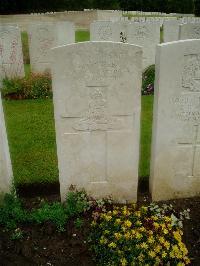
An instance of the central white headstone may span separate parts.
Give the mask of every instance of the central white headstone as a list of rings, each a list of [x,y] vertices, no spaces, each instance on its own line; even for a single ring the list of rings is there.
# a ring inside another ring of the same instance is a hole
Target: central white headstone
[[[103,197],[112,195],[115,200],[120,202],[129,201],[136,201],[137,196],[138,176],[139,148],[140,124],[141,79],[142,51],[141,47],[127,44],[107,42],[86,42],[56,48],[52,49],[53,57],[52,69],[55,119],[57,140],[57,149],[59,165],[59,176],[62,200],[64,200],[67,192],[71,185],[75,185],[79,188],[85,188],[88,193],[96,197]]]
[[[154,112],[153,139],[150,186],[153,200],[165,200],[169,199],[193,196],[200,194],[200,40],[187,40],[159,45],[157,50],[156,67],[155,99]]]
[[[29,25],[28,31],[29,37],[29,48],[30,56],[31,70],[34,72],[42,72],[50,70],[50,62],[51,58],[50,53],[50,49],[54,47],[64,45],[75,42],[75,33],[74,24],[70,22],[59,22],[51,23],[47,22],[49,23],[45,23],[39,24],[37,23]]]

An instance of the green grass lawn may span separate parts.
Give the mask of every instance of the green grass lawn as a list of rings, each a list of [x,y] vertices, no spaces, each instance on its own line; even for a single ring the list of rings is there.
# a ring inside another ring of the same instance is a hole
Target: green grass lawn
[[[41,183],[50,182],[58,181],[58,174],[56,150],[55,135],[53,112],[53,105],[52,100],[35,100],[7,101],[3,101],[9,143],[14,175],[16,185],[19,184],[39,182]],[[147,177],[149,173],[150,144],[151,138],[152,108],[153,100],[153,96],[142,96],[142,118],[141,149],[140,172],[140,177]]]
[[[57,179],[58,175],[57,162],[54,125],[53,114],[53,107],[52,100],[30,100],[16,101],[3,101],[5,116],[7,127],[8,137],[14,175],[16,184],[22,183],[47,182],[53,182]]]
[[[89,41],[90,39],[90,32],[86,30],[77,30],[75,34],[75,38],[76,42],[80,42]]]

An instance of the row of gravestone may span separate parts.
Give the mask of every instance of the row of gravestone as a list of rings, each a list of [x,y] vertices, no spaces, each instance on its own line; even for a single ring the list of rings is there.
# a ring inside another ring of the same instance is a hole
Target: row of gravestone
[[[138,45],[143,47],[143,70],[155,63],[155,55],[156,45],[160,43],[160,27],[159,23],[140,23],[120,22],[98,21],[91,24],[90,31],[90,41],[102,41],[125,42]],[[31,68],[32,72],[42,72],[49,69],[50,63],[50,57],[49,52],[52,47],[59,46],[75,42],[75,33],[74,24],[70,22],[59,22],[55,23],[51,23],[33,24],[29,26],[28,34],[29,38],[29,48]],[[0,78],[7,76],[9,77],[18,76],[24,76],[24,70],[20,32],[18,28],[14,26],[0,26]],[[164,25],[164,42],[175,41],[179,39],[196,39],[200,38],[200,23],[192,24],[184,24],[179,26],[179,22],[176,20],[171,21],[166,21]]]
[[[83,42],[85,43],[72,44],[54,48],[50,51],[52,55],[51,66],[53,85],[54,114],[56,130],[56,137],[61,197],[63,201],[70,186],[74,185],[78,188],[84,188],[89,194],[100,198],[111,195],[115,201],[122,202],[137,201],[138,174],[140,139],[141,88],[142,74],[142,48],[138,46],[129,44],[109,42]],[[153,200],[162,200],[200,195],[200,40],[186,40],[157,45],[156,60],[156,81],[155,88],[153,133],[151,162],[150,189]],[[4,193],[9,191],[12,180],[12,173],[2,109],[0,104],[0,191]]]

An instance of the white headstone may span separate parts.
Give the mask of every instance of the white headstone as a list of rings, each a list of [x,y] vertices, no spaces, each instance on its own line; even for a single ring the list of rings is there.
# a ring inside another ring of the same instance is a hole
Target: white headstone
[[[0,26],[0,81],[5,77],[11,78],[16,77],[23,77],[24,75],[23,55],[22,50],[21,36],[19,28],[12,26]]]
[[[176,198],[195,196],[200,194],[200,40],[188,40],[163,44],[158,46],[157,50],[156,65],[156,80],[155,87],[153,137],[151,171],[150,186],[153,200],[166,200]]]
[[[145,69],[149,66],[155,64],[155,57],[156,45],[160,43],[160,25],[161,24],[153,22],[155,23],[132,23],[128,24],[127,39],[128,43],[142,46],[143,50],[143,69]]]
[[[29,48],[30,56],[31,70],[34,72],[43,72],[50,69],[50,59],[51,61],[50,53],[50,49],[54,47],[69,44],[75,42],[75,33],[74,24],[70,22],[44,23],[40,24],[33,24],[29,25],[28,31],[29,35]]]
[[[190,23],[186,24],[180,25],[179,32],[179,38],[180,40],[191,39],[200,39],[200,23]]]
[[[90,24],[90,40],[93,41],[109,41],[118,42],[120,41],[119,30],[117,26],[119,24],[109,21],[94,21],[94,22]]]
[[[179,26],[180,22],[177,20],[166,20],[168,21],[164,21],[163,26],[163,36],[164,42],[168,42],[177,41],[179,40]]]
[[[12,185],[12,175],[13,177],[11,162],[10,157],[8,144],[6,130],[4,119],[3,109],[2,104],[1,95],[0,98],[0,197],[2,197],[5,193],[9,193],[11,189]]]
[[[139,150],[140,126],[141,75],[142,51],[141,47],[122,43],[102,42],[86,42],[55,48],[52,50],[53,58],[52,69],[54,104],[58,158],[59,164],[59,176],[62,201],[64,200],[67,192],[71,185],[75,185],[79,188],[85,188],[88,193],[96,197],[103,197],[112,195],[115,200],[120,202],[129,201],[136,201],[137,196],[138,174]]]

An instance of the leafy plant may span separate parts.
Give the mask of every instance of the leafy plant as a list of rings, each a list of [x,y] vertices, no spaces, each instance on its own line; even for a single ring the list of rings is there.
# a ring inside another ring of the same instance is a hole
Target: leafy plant
[[[152,95],[154,92],[154,88],[155,72],[155,66],[153,65],[151,66],[144,71],[142,78],[142,94],[145,95]]]
[[[77,218],[74,222],[75,227],[78,229],[82,228],[84,223],[84,220],[81,218]]]
[[[58,230],[59,231],[64,231],[64,227],[68,219],[68,215],[66,214],[65,209],[63,204],[59,202],[55,202],[51,204],[44,202],[40,208],[38,209],[33,210],[31,214],[31,218],[32,222],[34,222],[38,224],[41,224],[46,222],[50,222],[54,224]]]
[[[48,98],[52,98],[52,91],[51,78],[49,73],[37,74],[35,74],[31,73],[31,74],[23,78],[14,78],[10,79],[6,78],[3,81],[2,92],[2,96],[7,99],[31,99]]]
[[[6,228],[7,229],[15,229],[19,226],[18,225],[26,222],[29,220],[29,216],[27,212],[22,206],[22,204],[19,198],[18,198],[13,194],[6,194],[3,201],[2,205],[0,205],[0,225]]]

